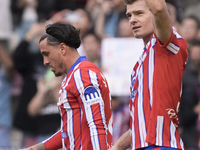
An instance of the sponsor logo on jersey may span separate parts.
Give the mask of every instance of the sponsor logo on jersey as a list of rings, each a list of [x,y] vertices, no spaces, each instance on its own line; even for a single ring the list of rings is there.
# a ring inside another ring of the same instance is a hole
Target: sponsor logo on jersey
[[[166,109],[169,116],[172,120],[175,126],[178,127],[178,123],[179,123],[178,117],[174,109],[167,108],[169,109]]]
[[[131,93],[131,98],[130,96],[131,99],[134,98],[137,92],[137,90],[133,90]]]
[[[131,82],[131,86],[134,87],[134,83],[135,83],[136,76],[133,76]]]
[[[95,103],[98,103],[102,100],[101,95],[98,90],[94,87],[92,86],[87,87],[84,91],[84,95],[85,103],[89,105],[91,105]]]

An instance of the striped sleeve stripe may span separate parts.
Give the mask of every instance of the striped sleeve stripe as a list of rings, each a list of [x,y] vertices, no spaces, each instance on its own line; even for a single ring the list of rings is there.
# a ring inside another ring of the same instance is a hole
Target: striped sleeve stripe
[[[93,148],[96,150],[100,150],[100,146],[99,139],[97,135],[98,135],[98,131],[94,121],[92,108],[90,107],[89,106],[90,113],[88,114],[91,114],[92,122],[90,124],[90,132]],[[87,115],[88,116],[86,112],[86,116],[88,119]]]
[[[69,136],[68,135],[70,144],[70,149],[74,149],[75,145],[74,140],[74,135],[73,130],[74,132],[73,125],[73,120],[72,122],[73,118],[73,111],[71,110],[66,111],[67,113],[67,118],[72,118],[71,121],[67,121],[67,132]]]
[[[132,141],[132,149],[135,149],[135,133],[134,120],[134,105],[130,106],[132,109],[131,111],[130,109],[130,116],[132,120],[133,121],[130,120],[132,124],[131,130],[131,134],[132,138],[131,137]]]
[[[141,145],[143,147],[148,146],[148,145],[145,141],[147,132],[146,129],[146,124],[144,115],[143,100],[143,94],[139,94],[142,93],[143,93],[143,73],[139,73],[140,76],[138,76],[139,84],[138,91],[139,89],[138,96],[138,114],[137,112],[138,116],[139,126],[139,130]],[[140,69],[140,71],[143,71],[143,69]]]
[[[150,102],[150,106],[152,109],[153,97],[153,77],[154,67],[155,63],[154,65],[154,58],[155,60],[154,56],[155,58],[154,54],[155,56],[154,51],[153,49],[150,49],[149,54],[149,68],[151,69],[148,69],[148,81],[149,79],[148,84],[149,88]]]
[[[83,111],[82,111],[81,106],[79,106],[80,107],[80,114],[81,114],[81,117],[80,117],[80,126],[82,125]],[[82,149],[82,135],[80,140],[80,149]],[[81,130],[81,134],[82,134],[82,130]],[[81,128],[81,127],[80,128]]]
[[[69,102],[68,101],[67,96],[67,92],[65,89],[63,92],[63,96],[64,96],[62,100],[61,100],[63,104],[63,106],[65,109],[67,119],[66,117],[67,121],[66,120],[67,125],[67,131],[70,145],[70,149],[74,149],[75,147],[74,135],[74,131],[73,126],[74,126],[73,122],[74,124],[73,119],[73,110],[72,110]],[[65,140],[67,140],[66,138]]]
[[[177,144],[175,135],[176,133],[176,129],[172,121],[170,123],[170,136],[171,134],[170,145],[172,147],[177,148]]]
[[[64,110],[66,114],[66,121],[63,122],[66,122],[67,125],[66,128],[68,136],[69,140],[68,138],[70,144],[68,145],[70,145],[70,149],[74,149],[75,145],[74,140],[74,135],[73,130],[74,132],[73,125],[73,110],[72,110],[69,102],[68,101],[67,96],[67,92],[65,89],[63,92],[63,96],[65,96],[61,98],[63,99],[61,100],[63,104],[63,108],[65,108],[65,110]],[[67,140],[67,138],[64,139]],[[64,115],[63,117],[65,117]]]
[[[157,116],[157,120],[156,133],[157,137],[156,135],[156,145],[162,146],[163,144],[163,131],[164,121],[164,117],[162,116]]]
[[[170,44],[169,42],[169,46],[168,44],[167,49],[173,53],[173,54],[177,54],[180,48],[181,47],[176,46],[175,44],[171,42]]]
[[[184,145],[182,139],[180,137],[180,143],[182,150],[184,150]]]
[[[173,32],[177,39],[183,39],[177,32],[175,28],[173,28]]]
[[[71,121],[67,121],[68,117],[68,115],[66,109],[61,109],[61,112],[62,116],[61,114],[62,118],[61,116],[62,120],[62,129],[63,133],[66,133],[66,135],[63,135],[66,137],[62,138],[63,147],[66,149],[70,144],[66,144],[66,143],[70,143],[70,141],[69,136],[67,130],[68,132],[68,122],[69,122]],[[67,92],[65,89],[63,92],[62,90],[61,104],[63,104],[63,108],[69,108],[71,107],[68,102],[67,96]],[[66,123],[66,126],[63,126],[63,123]]]
[[[94,72],[90,70],[89,69],[89,74],[90,80],[91,82],[94,86],[99,88],[99,85],[97,79],[97,74]]]

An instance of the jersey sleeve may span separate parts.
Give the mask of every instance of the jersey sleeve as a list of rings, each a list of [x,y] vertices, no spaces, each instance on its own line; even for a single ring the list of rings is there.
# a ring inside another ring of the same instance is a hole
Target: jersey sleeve
[[[93,147],[93,149],[97,149],[106,150],[107,148],[107,144],[106,131],[107,129],[106,124],[105,113],[104,109],[105,109],[104,103],[101,92],[100,87],[101,86],[99,82],[102,79],[99,79],[97,74],[93,71],[85,69],[78,69],[74,74],[74,79],[78,93],[78,98],[81,102],[83,105],[83,111],[85,114],[89,129],[90,133],[91,142]]]
[[[56,133],[46,140],[42,142],[45,146],[47,150],[53,150],[62,148],[62,140],[61,131],[60,131],[56,132]]]
[[[183,50],[186,55],[188,54],[187,49],[187,43],[185,39],[179,35],[177,31],[176,31],[174,27],[172,27],[172,31],[171,35],[169,39],[166,43],[162,44],[158,39],[155,33],[154,32],[154,36],[156,40],[154,40],[152,41],[152,45],[156,45],[155,44],[154,42],[158,42],[158,43],[161,48],[165,48],[170,52],[173,54],[179,54],[177,53],[181,50],[182,52]],[[166,54],[164,53],[162,52],[162,54]]]
[[[171,36],[168,41],[164,44],[160,43],[160,42],[154,33],[154,35],[153,41],[152,39],[151,42],[153,48],[156,52],[156,53],[165,57],[172,58],[171,60],[173,60],[174,54],[177,60],[178,60],[179,66],[182,69],[180,70],[185,70],[186,65],[188,56],[187,44],[186,40],[179,35],[176,30],[172,27],[172,31]]]

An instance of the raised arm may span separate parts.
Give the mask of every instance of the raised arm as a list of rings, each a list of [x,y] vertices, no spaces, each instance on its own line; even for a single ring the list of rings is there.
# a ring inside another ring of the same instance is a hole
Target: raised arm
[[[154,31],[160,41],[163,43],[167,42],[171,35],[172,31],[172,26],[169,15],[167,10],[167,6],[165,0],[145,0],[147,7],[149,8],[153,15]]]

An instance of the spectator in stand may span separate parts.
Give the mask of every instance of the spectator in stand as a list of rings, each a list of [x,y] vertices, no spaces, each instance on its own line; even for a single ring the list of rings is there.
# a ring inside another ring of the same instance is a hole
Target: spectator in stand
[[[9,53],[0,45],[0,149],[4,150],[5,149],[11,149],[10,135],[10,131],[12,124],[12,119],[11,100],[11,87],[13,75],[14,71],[13,62],[11,58]]]
[[[133,35],[131,29],[132,28],[128,28],[129,24],[129,21],[127,17],[126,16],[122,17],[119,21],[118,28],[118,35],[115,36],[118,37],[133,37]]]
[[[28,112],[31,117],[35,117],[37,120],[36,125],[37,123],[38,128],[37,130],[38,134],[35,138],[36,140],[34,144],[39,143],[43,141],[58,130],[60,126],[60,116],[59,111],[57,105],[58,95],[63,77],[64,76],[56,77],[54,76],[53,72],[49,69],[48,69],[44,76],[39,78],[37,81],[37,91],[36,93],[28,105]],[[26,145],[29,146],[31,145]]]
[[[71,10],[66,10],[67,12],[65,15],[65,20],[64,20],[65,22],[70,24],[74,26],[76,28],[80,30],[80,37],[82,41],[82,39],[83,35],[87,33],[88,32],[93,31],[93,22],[92,22],[89,14],[83,9],[77,9],[73,11]],[[82,43],[81,46],[77,49],[81,56],[82,55],[86,55],[83,48],[83,47]]]
[[[14,30],[17,35],[17,37],[18,43],[25,38],[26,34],[30,29],[33,24],[39,22],[44,22],[50,19],[57,13],[62,10],[61,4],[61,0],[12,0],[12,5],[11,5],[13,17]],[[48,2],[48,6],[47,4]]]
[[[189,17],[185,17],[181,22],[180,35],[184,38],[186,39],[187,43],[187,47],[190,52],[191,41],[197,38],[198,36],[199,29],[200,27],[200,23],[198,19],[199,18],[197,18],[194,16],[187,16]]]
[[[89,13],[93,22],[95,22],[99,13],[100,13],[100,7],[102,0],[87,0],[87,2],[84,9]]]
[[[129,117],[130,117],[129,112],[129,106],[127,102],[128,102],[128,97],[126,100],[126,97],[114,96],[112,96],[112,105],[113,113],[112,111],[113,119],[113,143],[115,143],[119,137],[129,129],[129,122],[130,124]]]
[[[12,11],[13,17],[14,29],[18,36],[18,40],[19,42],[23,39],[25,38],[26,34],[29,30],[32,24],[36,23],[38,19],[37,8],[37,4],[38,6],[37,0],[12,0]]]
[[[102,39],[108,37],[116,37],[118,34],[117,26],[119,23],[120,18],[125,15],[125,10],[126,12],[125,6],[121,0],[114,0],[110,1],[104,0],[101,3],[101,8],[98,14],[97,21],[96,19],[95,26],[95,30],[96,34],[102,38]]]
[[[195,2],[192,3],[191,1],[187,1],[191,4],[187,5],[186,9],[185,7],[184,16],[187,16],[185,17],[190,16],[194,16],[198,18],[199,21],[200,19],[200,12],[199,14],[200,6],[200,1],[198,0],[192,0]]]
[[[192,6],[193,6],[197,4],[199,0],[189,0],[191,1],[185,0],[176,0],[180,2],[178,3],[182,3],[180,4],[184,12],[186,12],[186,10]],[[172,1],[174,0],[170,0]]]
[[[60,4],[62,9],[68,9],[75,10],[81,8],[79,9],[84,9],[88,0],[60,0]]]
[[[11,6],[13,17],[13,23],[15,28],[21,25],[23,22],[28,20],[32,22],[33,23],[42,21],[50,19],[55,13],[61,10],[62,10],[60,4],[60,0],[11,0]],[[48,6],[47,4],[48,2]]]
[[[68,10],[68,12],[66,14],[66,23],[68,23],[72,25],[78,29],[80,29],[80,36],[82,40],[82,36],[87,32],[90,30],[92,30],[93,26],[93,24],[91,20],[90,15],[83,9],[77,9],[73,11],[72,10]]]
[[[196,74],[198,79],[197,83],[194,83],[194,85],[197,85],[198,103],[194,108],[193,107],[194,112],[198,115],[197,124],[198,142],[198,150],[200,147],[200,40],[194,40],[192,43],[190,56],[195,70],[196,70]],[[195,137],[196,133],[191,133],[192,136]],[[193,132],[195,130],[196,132],[196,126],[194,130],[193,128]],[[191,140],[189,139],[188,139],[189,141]],[[196,139],[195,140],[196,142]]]
[[[180,28],[180,24],[178,20],[177,19],[177,12],[176,8],[173,4],[169,3],[167,3],[167,6],[171,21],[172,25],[174,26],[178,33],[179,33]]]
[[[197,126],[198,136],[198,150],[200,147],[200,40],[196,40],[198,41],[195,41],[195,44],[194,42],[191,48],[191,58],[193,58],[194,62],[194,63],[196,66],[196,68],[198,72],[197,75],[198,73],[198,87],[197,91],[198,95],[198,104],[194,107],[194,111],[197,115],[198,114]]]
[[[82,43],[84,51],[88,60],[89,61],[93,63],[100,69],[101,69],[101,39],[93,32],[89,32],[84,35],[83,35],[82,39]]]
[[[199,111],[198,102],[199,100],[197,90],[198,87],[200,82],[199,78],[200,76],[199,69],[200,71],[200,41],[194,39],[191,43],[189,59],[190,61],[191,62],[187,64],[185,71],[183,75],[182,92],[182,98],[181,96],[182,101],[179,113],[180,125],[179,129],[180,135],[184,143],[185,147],[186,150],[194,149],[198,149],[197,144],[197,134],[198,136],[197,127],[197,118]]]
[[[37,123],[36,125],[37,120],[29,115],[27,110],[28,106],[29,103],[37,91],[37,85],[36,87],[37,79],[42,76],[43,76],[47,69],[48,68],[43,65],[43,59],[41,54],[40,54],[38,42],[39,41],[39,37],[45,32],[45,24],[41,23],[35,23],[31,28],[26,35],[26,38],[19,43],[19,44],[13,52],[13,59],[16,70],[19,72],[23,79],[22,91],[14,117],[13,124],[16,128],[22,131],[24,137],[22,142],[22,146],[24,146],[29,145],[30,141],[34,141],[30,139],[37,134]],[[31,47],[31,41],[34,41],[35,45]]]
[[[0,42],[1,46],[3,46],[5,50],[10,50],[9,43],[10,39],[12,35],[12,16],[10,8],[10,0],[0,0]]]

